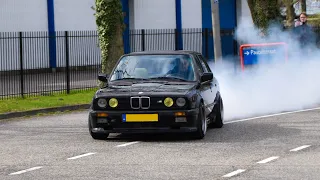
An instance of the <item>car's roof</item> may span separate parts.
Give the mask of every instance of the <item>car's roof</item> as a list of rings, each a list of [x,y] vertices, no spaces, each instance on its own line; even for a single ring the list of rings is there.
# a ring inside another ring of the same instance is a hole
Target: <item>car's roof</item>
[[[174,54],[178,55],[183,54],[200,54],[199,52],[188,50],[166,50],[162,51],[147,51],[133,52],[125,55],[159,55],[159,54],[161,55]]]

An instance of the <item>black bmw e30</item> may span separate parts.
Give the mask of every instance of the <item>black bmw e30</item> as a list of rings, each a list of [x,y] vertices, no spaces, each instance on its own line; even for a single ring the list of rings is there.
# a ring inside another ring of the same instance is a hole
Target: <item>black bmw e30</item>
[[[109,75],[103,74],[99,74],[99,80],[105,83],[104,87],[97,91],[92,101],[88,120],[88,124],[90,135],[95,139],[107,139],[110,133],[157,133],[181,132],[193,134],[197,138],[202,139],[205,135],[208,127],[222,128],[223,124],[223,104],[218,81],[213,74],[206,60],[200,53],[192,51],[161,51],[159,52],[138,52],[122,55]]]

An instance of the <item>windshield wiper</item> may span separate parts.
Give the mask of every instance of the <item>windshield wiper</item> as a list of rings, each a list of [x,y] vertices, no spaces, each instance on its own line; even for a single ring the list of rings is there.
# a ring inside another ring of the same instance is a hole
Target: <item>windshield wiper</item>
[[[184,82],[189,81],[181,78],[175,77],[155,77],[153,78],[148,78],[153,80],[158,79],[162,79],[169,80],[173,80],[186,81]]]
[[[128,80],[147,80],[149,79],[141,78],[123,78],[114,80],[113,81]]]

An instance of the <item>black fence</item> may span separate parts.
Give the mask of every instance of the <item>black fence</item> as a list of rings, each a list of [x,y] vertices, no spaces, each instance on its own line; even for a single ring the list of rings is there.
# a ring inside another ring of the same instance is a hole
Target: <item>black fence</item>
[[[0,33],[0,99],[12,97],[21,97],[30,96],[38,94],[49,94],[53,92],[64,93],[68,93],[72,90],[84,90],[97,87],[97,75],[101,68],[100,55],[100,50],[98,46],[98,37],[96,31],[77,31],[73,32],[56,32],[55,37],[50,37],[47,32],[24,32]],[[49,47],[53,41],[55,45],[55,53]],[[54,68],[51,64],[55,64]]]
[[[131,52],[151,50],[189,50],[196,51],[202,53],[205,57],[209,59],[213,59],[214,55],[213,50],[213,32],[211,28],[191,28],[189,29],[184,29],[180,32],[176,29],[148,29],[130,30],[129,37],[130,40],[127,49]],[[220,34],[221,34],[222,47],[223,55],[234,55],[238,53],[238,47],[237,43],[234,39],[234,29],[222,29]]]
[[[64,93],[68,93],[72,90],[84,90],[98,87],[97,75],[101,69],[101,62],[99,45],[97,31],[60,31],[49,35],[48,32],[8,32],[0,33],[0,99],[14,97],[20,97],[31,96],[41,94],[49,94],[55,92]],[[180,49],[197,51],[203,53],[208,58],[213,57],[212,46],[212,29],[183,29],[181,33],[174,29],[162,29],[160,30],[130,30],[128,39],[125,41],[126,53],[130,52],[150,50],[176,50]],[[222,36],[229,36],[230,41],[228,47],[233,44],[232,30],[222,31]],[[233,48],[231,53],[236,52]]]

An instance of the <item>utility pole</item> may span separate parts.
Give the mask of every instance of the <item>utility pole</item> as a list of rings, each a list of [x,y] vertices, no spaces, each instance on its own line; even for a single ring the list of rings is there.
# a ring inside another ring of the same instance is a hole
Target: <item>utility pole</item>
[[[219,0],[211,0],[212,16],[213,34],[214,49],[215,61],[218,61],[222,56],[221,44],[220,29],[220,24],[219,7]]]

